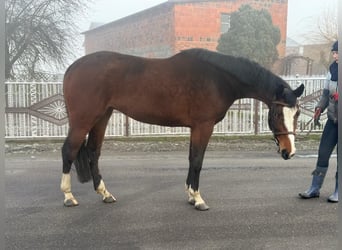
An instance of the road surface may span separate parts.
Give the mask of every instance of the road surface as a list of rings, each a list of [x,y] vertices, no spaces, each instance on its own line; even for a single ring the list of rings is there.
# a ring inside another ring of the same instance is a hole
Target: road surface
[[[94,192],[92,183],[79,184],[73,171],[72,190],[79,203],[79,207],[67,208],[63,206],[63,195],[59,189],[61,174],[61,164],[60,153],[10,154],[6,156],[6,194],[5,249],[191,249],[263,249],[276,250],[287,249],[296,250],[315,249],[326,250],[337,249],[337,204],[326,203],[326,199],[333,191],[336,159],[333,159],[319,199],[309,200],[298,199],[298,193],[307,189],[311,181],[310,175],[316,160],[314,152],[304,151],[298,152],[296,157],[287,161],[283,160],[273,151],[251,151],[245,152],[207,151],[200,181],[201,194],[211,209],[204,212],[197,211],[187,203],[184,185],[187,172],[187,152],[182,150],[170,152],[104,152],[100,162],[100,166],[105,183],[109,191],[118,199],[115,204],[105,204],[101,202],[101,197]]]

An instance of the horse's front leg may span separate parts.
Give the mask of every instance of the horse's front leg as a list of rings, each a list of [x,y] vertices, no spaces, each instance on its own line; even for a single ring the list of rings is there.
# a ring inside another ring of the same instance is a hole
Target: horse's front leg
[[[198,167],[203,164],[192,166],[191,162],[197,162],[193,160],[190,160],[190,164],[188,176],[186,183],[186,191],[188,194],[188,202],[192,205],[194,205],[197,210],[204,211],[209,209],[209,207],[205,202],[201,196],[199,189],[199,180],[201,167]]]
[[[191,185],[186,184],[186,191],[188,194],[188,202],[192,205],[194,205],[197,210],[204,211],[209,209],[209,207],[202,198],[200,194],[199,189],[196,192],[191,186]]]
[[[186,182],[186,190],[188,194],[188,202],[193,205],[194,205],[197,210],[204,211],[209,209],[209,206],[205,202],[201,196],[199,189],[199,184],[200,172],[202,168],[203,160],[206,148],[210,137],[212,132],[213,126],[203,126],[201,129],[199,128],[192,129],[191,133],[191,137],[189,155],[189,169],[188,176]]]

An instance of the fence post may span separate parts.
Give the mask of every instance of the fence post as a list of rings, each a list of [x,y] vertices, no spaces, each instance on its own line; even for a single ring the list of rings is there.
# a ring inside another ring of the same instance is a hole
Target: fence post
[[[130,136],[130,130],[129,132],[130,129],[129,122],[129,118],[126,114],[125,116],[125,136],[128,137]]]
[[[259,111],[260,101],[255,99],[254,100],[255,103],[254,108],[254,134],[257,135],[259,134],[259,120],[260,122]]]
[[[31,106],[37,102],[37,84],[34,82],[33,81],[30,85],[30,101],[29,106]],[[33,115],[31,115],[31,135],[32,137],[36,137],[37,135],[37,125],[38,127],[37,117]]]

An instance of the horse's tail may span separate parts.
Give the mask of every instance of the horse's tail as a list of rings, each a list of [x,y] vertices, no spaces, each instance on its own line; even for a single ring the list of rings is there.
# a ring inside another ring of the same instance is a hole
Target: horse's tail
[[[90,163],[90,157],[89,152],[86,145],[86,142],[83,142],[75,160],[74,163],[76,170],[79,182],[84,183],[89,181],[92,179]]]

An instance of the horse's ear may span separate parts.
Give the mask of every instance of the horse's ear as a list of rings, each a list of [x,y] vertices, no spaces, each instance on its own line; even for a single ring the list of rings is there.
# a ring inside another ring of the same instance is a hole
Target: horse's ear
[[[301,84],[298,88],[293,91],[293,93],[294,93],[296,97],[300,97],[303,93],[304,89],[304,84]]]

